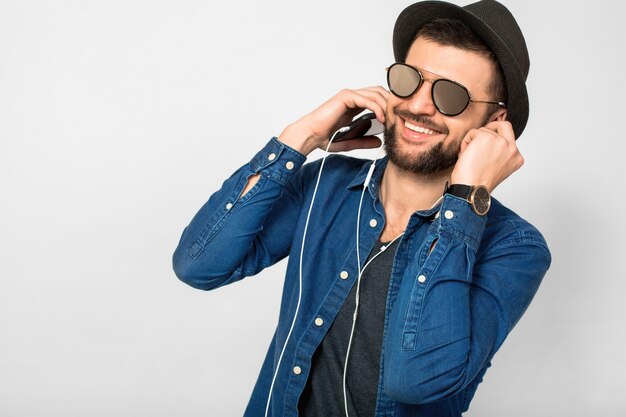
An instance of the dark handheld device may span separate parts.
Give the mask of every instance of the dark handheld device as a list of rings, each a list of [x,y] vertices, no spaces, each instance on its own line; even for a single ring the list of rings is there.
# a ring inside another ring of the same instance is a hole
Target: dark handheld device
[[[368,112],[354,119],[347,129],[336,134],[333,143],[353,139],[377,135],[384,132],[384,125],[377,120],[375,114],[371,112]]]

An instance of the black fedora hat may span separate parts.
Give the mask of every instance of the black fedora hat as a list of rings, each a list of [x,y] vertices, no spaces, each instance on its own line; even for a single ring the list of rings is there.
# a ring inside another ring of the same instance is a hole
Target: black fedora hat
[[[463,22],[483,40],[490,48],[497,58],[503,71],[506,82],[508,93],[506,100],[508,112],[507,119],[511,122],[517,139],[521,135],[527,123],[529,110],[528,95],[525,82],[528,74],[530,62],[526,45],[522,32],[514,18],[506,7],[494,0],[482,0],[475,3],[462,7],[442,1],[425,1],[412,4],[403,10],[396,21],[393,34],[393,43],[394,55],[397,62],[404,62],[417,32],[423,25],[432,20],[446,18],[457,19]]]

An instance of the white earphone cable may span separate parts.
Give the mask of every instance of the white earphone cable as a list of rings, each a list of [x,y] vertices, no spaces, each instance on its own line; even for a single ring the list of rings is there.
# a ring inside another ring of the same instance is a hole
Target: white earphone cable
[[[268,394],[268,398],[266,404],[265,417],[269,416],[268,415],[273,389],[286,347],[290,338],[297,319],[300,307],[302,295],[302,263],[306,236],[313,205],[318,188],[325,161],[328,155],[328,150],[334,139],[337,134],[349,130],[345,127],[343,127],[336,131],[331,137],[325,150],[326,154],[322,159],[310,206],[308,211],[304,229],[300,253],[299,266],[299,286],[298,299],[293,319],[288,333],[280,354],[272,380]]]
[[[381,247],[380,251],[370,258],[361,271],[360,266],[359,246],[360,224],[360,215],[363,197],[365,191],[369,183],[376,159],[375,159],[372,164],[370,171],[364,185],[359,206],[357,218],[356,238],[357,254],[357,262],[359,270],[357,281],[357,285],[355,297],[355,306],[352,325],[344,364],[343,377],[343,392],[345,416],[349,417],[347,397],[347,372],[351,347],[353,339],[358,312],[360,297],[360,286],[363,273],[369,264],[377,257],[381,254],[398,239],[403,236],[404,232],[397,236],[388,244]],[[443,196],[442,196],[430,207],[433,208],[442,200]]]

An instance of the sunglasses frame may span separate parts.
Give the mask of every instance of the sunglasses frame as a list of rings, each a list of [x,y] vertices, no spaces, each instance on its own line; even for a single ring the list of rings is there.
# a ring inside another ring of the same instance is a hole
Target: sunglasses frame
[[[467,88],[458,82],[442,77],[435,80],[427,80],[419,69],[405,63],[396,62],[385,69],[387,73],[387,84],[391,92],[399,98],[408,98],[418,91],[425,81],[429,81],[432,83],[431,94],[431,99],[438,112],[446,116],[454,117],[466,110],[470,103],[480,103],[497,104],[498,106],[506,108],[506,103],[501,101],[494,101],[476,100],[472,99]],[[463,108],[463,109],[456,113],[447,113],[441,110],[435,99],[434,93],[436,84],[442,81],[449,82],[461,88],[465,93],[467,97],[467,102]],[[400,95],[391,88],[390,77],[390,70],[395,66],[401,66],[406,67],[414,71],[418,74],[420,81],[413,91],[407,95]],[[431,73],[431,74],[439,76],[437,74]],[[431,72],[423,70],[426,72]]]

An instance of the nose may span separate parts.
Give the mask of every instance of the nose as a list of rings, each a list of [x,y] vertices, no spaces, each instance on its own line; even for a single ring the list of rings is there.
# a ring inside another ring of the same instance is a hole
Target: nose
[[[432,100],[432,83],[428,81],[424,81],[418,90],[411,96],[407,98],[408,102],[408,109],[414,114],[421,114],[430,116],[434,116],[436,112],[436,108]]]

